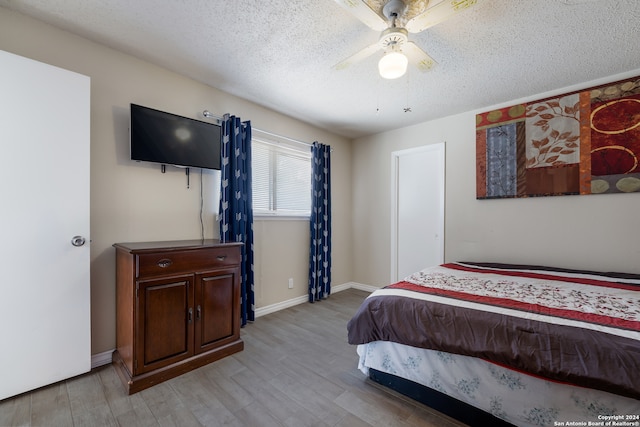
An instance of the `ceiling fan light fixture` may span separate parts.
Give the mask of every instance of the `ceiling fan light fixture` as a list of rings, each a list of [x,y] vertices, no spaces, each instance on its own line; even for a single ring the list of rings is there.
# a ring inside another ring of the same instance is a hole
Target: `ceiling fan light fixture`
[[[408,59],[403,53],[396,51],[392,51],[385,54],[379,61],[378,66],[380,76],[386,79],[395,79],[403,76],[406,72],[408,63]]]

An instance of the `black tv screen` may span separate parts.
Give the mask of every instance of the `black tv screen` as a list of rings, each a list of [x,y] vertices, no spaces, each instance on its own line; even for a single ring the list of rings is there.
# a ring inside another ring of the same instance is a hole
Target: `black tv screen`
[[[134,104],[131,104],[130,117],[130,148],[132,160],[151,162],[170,165],[211,169],[220,169],[221,129],[219,125],[192,119]]]

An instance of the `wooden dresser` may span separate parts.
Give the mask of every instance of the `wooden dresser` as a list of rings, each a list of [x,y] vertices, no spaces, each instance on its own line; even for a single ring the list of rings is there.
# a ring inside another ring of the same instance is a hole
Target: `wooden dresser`
[[[116,284],[117,302],[116,349],[113,354],[113,363],[129,394],[134,393],[244,349],[244,344],[240,337],[240,275],[241,243],[221,243],[216,240],[189,240],[183,241],[121,243],[112,245],[116,248]]]

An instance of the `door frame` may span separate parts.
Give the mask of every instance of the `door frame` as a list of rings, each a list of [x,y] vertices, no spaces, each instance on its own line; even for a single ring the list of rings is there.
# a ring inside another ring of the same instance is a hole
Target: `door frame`
[[[439,204],[438,227],[440,238],[439,252],[440,258],[440,263],[444,263],[445,237],[445,191],[446,187],[445,180],[445,142],[442,142],[414,148],[391,152],[391,244],[390,283],[394,283],[398,281],[398,229],[399,225],[398,220],[398,209],[399,187],[400,160],[402,156],[413,155],[418,153],[431,152],[438,156],[440,167],[442,187],[438,199]]]

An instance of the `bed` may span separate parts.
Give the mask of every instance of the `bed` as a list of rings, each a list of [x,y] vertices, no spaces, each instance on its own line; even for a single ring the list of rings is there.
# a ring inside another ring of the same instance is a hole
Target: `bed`
[[[561,425],[640,425],[640,275],[594,272],[521,265],[457,262],[427,268],[369,295],[347,325],[349,343],[357,346],[359,369],[375,381],[415,398],[470,425],[556,426]]]

